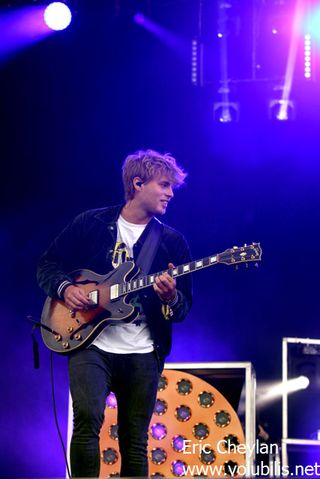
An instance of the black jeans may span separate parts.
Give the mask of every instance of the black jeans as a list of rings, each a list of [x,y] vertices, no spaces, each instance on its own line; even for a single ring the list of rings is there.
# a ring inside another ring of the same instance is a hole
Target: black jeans
[[[111,390],[116,394],[118,409],[118,427],[119,445],[121,456],[121,467],[120,476],[125,477],[148,477],[147,441],[148,437],[148,429],[155,403],[159,376],[159,363],[154,352],[142,354],[122,354],[106,353],[93,346],[88,349],[75,352],[69,356],[69,377],[71,394],[73,402],[74,426],[70,454],[72,477],[99,477],[100,465],[99,434],[103,423],[106,397]]]

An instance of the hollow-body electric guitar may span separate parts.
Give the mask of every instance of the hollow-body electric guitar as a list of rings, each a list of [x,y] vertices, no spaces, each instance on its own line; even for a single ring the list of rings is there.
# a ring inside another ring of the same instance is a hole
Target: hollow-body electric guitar
[[[74,284],[82,287],[92,302],[89,308],[79,311],[70,310],[62,300],[47,298],[44,305],[41,318],[41,328],[43,341],[48,348],[59,353],[68,353],[81,347],[88,346],[107,325],[121,321],[133,322],[137,315],[135,307],[129,303],[132,294],[151,286],[155,283],[155,277],[164,272],[155,273],[144,276],[139,276],[140,270],[132,261],[127,261],[104,276],[85,269],[75,271],[70,274]],[[222,253],[180,265],[172,269],[165,270],[174,278],[220,263],[231,265],[260,261],[262,253],[260,243],[254,243],[241,247],[234,247],[226,250]]]

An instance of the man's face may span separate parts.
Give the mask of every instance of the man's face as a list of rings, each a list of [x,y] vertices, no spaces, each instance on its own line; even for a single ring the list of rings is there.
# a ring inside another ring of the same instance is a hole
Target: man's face
[[[165,214],[168,203],[174,195],[173,192],[173,186],[168,177],[164,176],[159,176],[147,182],[142,184],[140,191],[137,191],[135,196],[139,203],[139,205],[148,215]]]

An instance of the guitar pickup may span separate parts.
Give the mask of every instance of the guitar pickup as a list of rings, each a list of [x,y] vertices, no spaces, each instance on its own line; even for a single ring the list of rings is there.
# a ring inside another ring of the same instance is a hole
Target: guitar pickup
[[[110,297],[111,301],[117,299],[119,296],[119,284],[113,284],[110,288]]]
[[[92,309],[96,307],[98,305],[99,301],[99,292],[98,290],[94,290],[88,293],[88,297],[90,300],[92,304],[90,305],[88,305],[88,309]]]

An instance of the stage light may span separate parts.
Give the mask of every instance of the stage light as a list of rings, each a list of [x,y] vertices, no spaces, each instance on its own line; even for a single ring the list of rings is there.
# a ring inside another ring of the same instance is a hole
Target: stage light
[[[112,439],[117,440],[118,440],[118,425],[116,424],[112,424],[109,428],[109,435]]]
[[[161,423],[156,423],[151,426],[151,434],[153,438],[157,440],[161,440],[166,437],[167,433],[167,429],[165,425]]]
[[[284,121],[291,120],[295,120],[295,105],[293,100],[278,99],[274,99],[269,101],[269,118],[273,120]]]
[[[154,410],[154,414],[160,416],[166,413],[167,409],[168,409],[168,405],[166,401],[161,399],[157,399],[156,402]]]
[[[222,410],[216,413],[214,417],[214,420],[217,426],[223,428],[229,425],[231,420],[230,414],[226,411]]]
[[[116,463],[118,459],[118,454],[116,450],[112,448],[109,448],[102,451],[102,459],[105,464],[112,465]]]
[[[207,438],[209,435],[209,428],[206,424],[202,423],[199,423],[194,426],[192,431],[194,436],[199,440],[203,440]]]
[[[115,394],[112,392],[107,396],[106,403],[107,407],[113,409],[117,408],[117,402]]]
[[[310,79],[312,75],[311,70],[311,35],[309,34],[305,34],[304,39],[304,76],[306,79]]]
[[[186,471],[187,465],[184,461],[178,460],[177,460],[173,462],[171,466],[171,470],[174,476],[179,477],[184,476]]]
[[[208,408],[212,406],[214,402],[214,397],[212,393],[204,391],[205,392],[201,392],[198,396],[198,401],[201,407]]]
[[[47,26],[51,29],[57,31],[64,30],[70,25],[72,17],[71,12],[69,8],[65,3],[59,2],[53,2],[47,6],[44,12],[44,19]]]
[[[180,435],[177,435],[173,437],[171,444],[172,448],[177,452],[181,452],[183,451],[185,446],[185,442],[186,438],[184,436]]]
[[[235,122],[239,121],[239,104],[236,102],[223,101],[221,102],[216,102],[213,106],[214,120],[218,121],[221,123],[226,123]],[[225,94],[220,88],[219,93]]]
[[[134,22],[140,25],[143,25],[145,21],[145,16],[141,13],[136,13],[133,18]]]
[[[182,406],[177,407],[175,411],[175,415],[178,421],[184,422],[189,420],[191,417],[191,410],[188,406],[184,405],[180,405]]]
[[[257,403],[260,407],[265,405],[281,397],[284,392],[291,393],[300,390],[306,389],[310,385],[310,380],[305,376],[302,375],[296,378],[290,379],[285,383],[281,381],[281,382],[270,384],[267,383],[258,385],[257,390]]]
[[[190,394],[193,388],[191,381],[190,381],[186,379],[181,379],[177,384],[177,389],[178,393],[182,395],[186,395]]]

